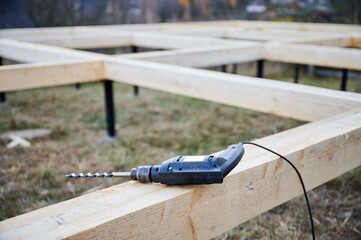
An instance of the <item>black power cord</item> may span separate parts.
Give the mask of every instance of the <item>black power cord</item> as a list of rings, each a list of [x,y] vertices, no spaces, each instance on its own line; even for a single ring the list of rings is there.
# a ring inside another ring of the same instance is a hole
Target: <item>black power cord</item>
[[[255,143],[246,141],[245,142],[241,142],[244,146],[244,144],[248,144],[256,146],[268,151],[278,156],[289,163],[293,168],[296,172],[300,180],[303,190],[309,214],[311,227],[313,240],[315,240],[315,233],[314,226],[311,209],[308,198],[307,192],[302,178],[301,175],[297,169],[292,162],[287,159],[287,158],[276,152],[270,149]]]

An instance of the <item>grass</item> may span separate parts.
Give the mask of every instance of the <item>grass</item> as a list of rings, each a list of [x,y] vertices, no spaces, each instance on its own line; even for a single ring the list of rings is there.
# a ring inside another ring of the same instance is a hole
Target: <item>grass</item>
[[[79,92],[72,86],[68,86],[16,92],[7,94],[9,105],[0,107],[0,131],[43,127],[51,129],[53,134],[45,138],[31,140],[32,148],[17,148],[9,150],[5,147],[7,141],[0,140],[0,220],[5,219],[51,204],[81,195],[85,192],[119,183],[120,179],[100,179],[69,181],[64,178],[65,174],[71,172],[117,171],[128,170],[135,166],[146,164],[156,164],[178,154],[206,154],[223,149],[228,145],[243,140],[252,140],[301,125],[304,122],[261,113],[140,88],[140,96],[134,97],[131,85],[114,84],[118,139],[110,144],[100,144],[96,141],[105,135],[104,101],[102,83],[82,84]],[[318,188],[310,193],[310,199],[318,223],[316,225],[320,239],[335,239],[345,236],[350,239],[359,239],[361,228],[360,218],[361,212],[361,170],[358,168]],[[273,209],[217,237],[217,239],[289,239],[308,239],[310,235],[304,198],[299,197]],[[339,85],[339,78],[310,78],[301,73],[300,79],[301,83],[338,89]],[[291,71],[284,75],[265,71],[265,77],[287,81],[292,81]],[[349,80],[349,90],[361,93],[361,82],[357,80]]]

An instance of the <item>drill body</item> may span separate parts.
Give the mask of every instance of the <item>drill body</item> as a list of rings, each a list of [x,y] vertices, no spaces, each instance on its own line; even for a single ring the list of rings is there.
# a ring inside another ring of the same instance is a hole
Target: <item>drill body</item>
[[[242,143],[231,145],[222,153],[218,156],[213,155],[201,156],[178,156],[165,161],[161,165],[147,166],[142,166],[132,169],[130,175],[131,179],[142,182],[153,182],[171,185],[203,184],[222,183],[224,178],[240,161],[244,153],[244,149]]]

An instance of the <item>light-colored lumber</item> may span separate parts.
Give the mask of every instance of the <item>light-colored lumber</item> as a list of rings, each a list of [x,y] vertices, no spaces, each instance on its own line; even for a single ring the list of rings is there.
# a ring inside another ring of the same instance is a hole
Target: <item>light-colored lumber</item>
[[[197,35],[213,37],[220,37],[225,38],[246,40],[261,41],[265,42],[268,41],[287,42],[292,43],[298,43],[340,47],[347,47],[351,46],[352,37],[352,33],[344,34],[346,33],[324,32],[310,31],[286,29],[279,29],[263,27],[259,26],[260,27],[211,27],[196,29],[198,28],[174,29],[166,30],[167,33],[182,35]]]
[[[28,29],[18,29],[0,30],[0,38],[7,38],[39,35],[60,34],[58,35],[71,34],[84,30],[103,29],[109,29],[125,31],[160,31],[179,30],[200,29],[200,30],[208,28],[228,28],[230,27],[256,29],[263,29],[279,31],[283,30],[300,31],[311,31],[321,33],[343,32],[356,33],[361,33],[361,27],[357,25],[336,24],[312,23],[281,22],[262,21],[226,20],[228,21],[216,21],[194,22],[166,23],[142,24],[105,25],[91,26],[63,27]]]
[[[291,118],[308,121],[312,121],[335,115],[350,109],[357,107],[361,107],[361,99],[360,94],[348,93],[296,84],[252,77],[243,76],[197,69],[192,69],[184,67],[158,63],[153,63],[127,59],[120,59],[108,58],[105,62],[105,78],[120,82],[182,95],[233,106],[245,108]]]
[[[357,49],[350,49],[334,47],[319,46],[315,46],[298,44],[274,43],[264,44],[264,59],[268,60],[292,63],[309,64],[313,65],[329,67],[350,69],[355,70],[361,70],[361,50]]]
[[[45,28],[21,28],[5,29],[1,29],[0,32],[0,38],[5,38],[14,39],[22,37],[37,36],[52,36],[56,35],[59,36],[70,35],[74,34],[77,30],[75,30],[79,27],[49,27]]]
[[[352,38],[351,39],[351,47],[356,48],[361,48],[361,33],[359,34],[353,34]]]
[[[341,24],[319,23],[315,23],[293,22],[283,22],[263,21],[241,20],[237,21],[231,21],[235,26],[240,27],[247,26],[245,27],[271,28],[287,30],[289,29],[292,30],[307,31],[330,32],[361,32],[361,28],[359,25]]]
[[[347,34],[343,33],[345,34],[335,34],[328,36],[311,36],[305,37],[299,38],[301,37],[295,37],[286,39],[278,40],[278,42],[294,43],[303,44],[319,45],[323,46],[338,47],[348,47],[352,46],[352,38],[351,34]]]
[[[219,66],[225,64],[248,62],[259,60],[263,58],[263,54],[261,45],[256,43],[238,43],[236,44],[221,46],[203,47],[171,50],[150,52],[145,52],[133,54],[121,54],[116,56],[120,58],[134,59],[157,62],[192,67],[206,67]]]
[[[61,60],[82,59],[86,59],[95,60],[100,59],[101,55],[94,53],[80,51],[52,46],[48,46],[46,45],[33,43],[21,42],[15,40],[5,39],[0,39],[0,56],[12,60],[22,62],[36,62],[57,61]]]
[[[0,91],[3,92],[35,88],[55,86],[69,84],[87,82],[98,81],[104,79],[103,61],[74,60],[70,60],[72,61],[45,63],[33,63],[14,65],[4,66],[0,67]]]
[[[131,36],[128,34],[116,33],[118,34],[106,33],[101,34],[95,33],[76,33],[78,34],[59,36],[55,35],[45,36],[32,36],[16,38],[14,39],[29,42],[44,44],[55,46],[71,48],[85,49],[98,48],[119,47],[132,45]]]
[[[301,194],[302,190],[296,174],[288,164],[279,158],[258,148],[246,146],[246,153],[243,159],[225,180],[223,184],[195,186],[165,186],[158,184],[144,184],[133,182],[118,185],[44,208],[0,222],[0,239],[101,239],[105,238],[120,239],[208,239],[217,235],[268,210]],[[338,116],[305,125],[258,140],[257,143],[265,145],[289,158],[298,168],[304,180],[306,189],[310,190],[336,177],[349,170],[361,165],[361,111],[358,109]]]

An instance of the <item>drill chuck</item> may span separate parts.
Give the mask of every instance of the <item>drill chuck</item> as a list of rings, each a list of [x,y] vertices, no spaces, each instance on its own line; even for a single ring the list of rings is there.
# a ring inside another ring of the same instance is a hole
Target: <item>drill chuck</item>
[[[139,166],[137,170],[137,168],[133,168],[130,173],[130,176],[132,180],[138,181],[142,183],[151,182],[150,175],[151,170],[152,166]]]

